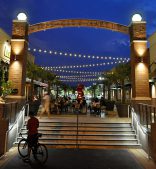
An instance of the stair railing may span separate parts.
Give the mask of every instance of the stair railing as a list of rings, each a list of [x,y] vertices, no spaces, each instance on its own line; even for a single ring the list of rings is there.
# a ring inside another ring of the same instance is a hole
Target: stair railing
[[[139,144],[142,142],[140,136],[142,131],[143,134],[144,132],[145,136],[146,134],[148,139],[146,140],[147,142],[148,148],[147,152],[149,160],[150,158],[150,151],[149,136],[149,132],[148,128],[145,127],[147,126],[143,126],[140,122],[140,118],[138,117],[136,112],[134,108],[129,105],[129,109],[131,113],[131,117],[132,121],[131,119],[132,128],[136,130],[136,134],[138,141]],[[141,129],[141,132],[140,131]]]
[[[29,104],[25,104],[18,115],[15,121],[11,126],[10,124],[8,131],[6,132],[5,141],[5,153],[10,149],[15,141],[17,141],[17,137],[19,133],[19,131],[24,124],[25,120],[25,115],[28,115],[29,109]]]

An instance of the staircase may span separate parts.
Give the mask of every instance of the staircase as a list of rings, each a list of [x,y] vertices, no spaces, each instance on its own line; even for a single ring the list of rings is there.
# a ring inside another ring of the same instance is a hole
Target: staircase
[[[42,133],[42,137],[40,139],[40,143],[43,143],[52,148],[106,148],[140,148],[140,144],[138,142],[135,131],[132,129],[131,124],[130,122],[110,122],[112,121],[107,122],[107,120],[103,121],[96,119],[90,121],[89,123],[87,119],[79,122],[78,127],[76,122],[71,120],[67,121],[68,117],[66,120],[58,119],[44,119],[40,120],[39,132]],[[26,126],[25,126],[21,129],[21,133],[26,137]],[[18,141],[22,138],[18,137],[17,139]]]

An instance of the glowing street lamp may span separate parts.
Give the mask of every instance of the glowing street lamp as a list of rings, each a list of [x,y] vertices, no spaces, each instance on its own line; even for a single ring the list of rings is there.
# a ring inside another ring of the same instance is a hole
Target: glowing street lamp
[[[17,19],[22,21],[26,21],[27,19],[27,17],[25,13],[20,13],[17,15]]]
[[[132,17],[132,21],[134,22],[138,22],[142,21],[142,16],[139,14],[134,14]]]

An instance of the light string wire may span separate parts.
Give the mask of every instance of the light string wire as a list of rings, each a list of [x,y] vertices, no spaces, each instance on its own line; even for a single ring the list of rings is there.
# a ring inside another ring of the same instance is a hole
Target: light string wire
[[[43,68],[46,70],[61,69],[66,69],[75,68],[79,68],[94,67],[99,66],[112,65],[120,63],[125,63],[124,59],[123,61],[108,62],[106,64],[105,62],[101,63],[91,64],[81,65],[77,65],[63,66],[55,66],[57,67],[53,66],[47,66],[43,67],[42,65],[42,69]]]
[[[66,75],[63,76],[59,75],[61,76],[58,75],[55,77],[60,78],[76,78],[83,77],[87,77],[98,76],[96,75],[80,75],[82,76],[77,75],[73,76],[74,75],[69,76],[69,75],[64,76]]]
[[[105,60],[125,60],[125,61],[129,60],[129,57],[118,57],[106,56],[102,56],[90,55],[86,54],[74,53],[66,52],[50,50],[31,48],[29,46],[28,50],[33,52],[37,52],[47,54],[54,55],[58,55],[62,56],[63,54],[63,56],[82,58],[92,59]]]
[[[45,69],[45,70],[51,71],[51,72],[72,73],[72,74],[92,74],[92,75],[100,75],[102,72],[86,72],[86,71],[73,71],[72,69],[70,72],[69,70],[62,70],[62,69],[52,69],[52,70]],[[43,68],[44,69],[44,68]]]
[[[99,79],[60,79],[60,81],[67,82],[89,82],[98,81],[102,81]]]

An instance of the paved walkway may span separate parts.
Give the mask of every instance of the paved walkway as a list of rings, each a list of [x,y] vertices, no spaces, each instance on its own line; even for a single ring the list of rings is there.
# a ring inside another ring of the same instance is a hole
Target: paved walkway
[[[14,155],[10,156],[10,157],[0,168],[3,169],[20,169],[18,168],[27,169],[31,168],[36,169],[41,169],[39,168],[46,169],[97,169],[143,169],[143,168],[136,160],[133,154],[131,152],[130,154],[128,150],[101,150],[73,149],[50,149],[48,150],[49,154],[49,157],[47,163],[43,166],[39,165],[32,157],[31,159],[31,163],[25,163],[19,156],[16,149],[14,151]]]
[[[47,162],[45,166],[41,166],[36,163],[32,157],[32,163],[30,164],[22,162],[24,161],[19,157],[16,146],[14,148],[9,151],[3,158],[0,158],[0,169],[16,169],[23,168],[21,169],[27,168],[27,169],[31,168],[38,169],[36,168],[48,169],[52,168],[53,169],[156,169],[156,165],[154,164],[152,160],[148,160],[147,155],[139,152],[141,152],[142,151],[138,149],[128,150],[109,150],[111,149],[95,150],[97,149],[92,150],[80,149],[82,150],[74,149],[48,149],[49,155],[48,161]],[[112,118],[108,118],[110,117],[103,118],[88,116],[86,119],[91,122],[92,121],[98,121],[105,122],[103,121],[111,122],[115,122],[120,121],[121,123],[121,119],[117,118],[118,117]],[[51,119],[58,121],[58,120],[63,121],[76,121],[76,117],[74,116],[70,116],[70,118],[66,119],[63,115],[59,116],[54,116],[52,115]],[[78,118],[82,123],[84,120],[83,115]],[[131,119],[126,118],[122,118],[123,121],[128,121]],[[48,122],[48,119],[46,116],[43,120],[47,119]],[[112,117],[115,114],[113,113],[112,113]]]

